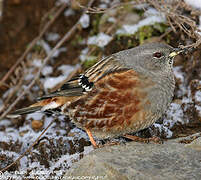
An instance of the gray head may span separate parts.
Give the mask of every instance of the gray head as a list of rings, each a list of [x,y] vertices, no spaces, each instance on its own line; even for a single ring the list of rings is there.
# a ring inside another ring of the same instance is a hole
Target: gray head
[[[159,43],[149,43],[141,46],[140,46],[114,54],[115,57],[121,61],[124,65],[125,66],[129,68],[132,68],[137,71],[145,71],[143,70],[154,72],[168,72],[172,71],[173,60],[176,55],[180,53],[179,49],[172,48],[171,46],[165,44]]]

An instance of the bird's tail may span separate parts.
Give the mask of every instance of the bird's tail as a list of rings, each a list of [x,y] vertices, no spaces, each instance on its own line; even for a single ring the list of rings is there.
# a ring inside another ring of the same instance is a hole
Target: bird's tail
[[[6,116],[9,118],[15,118],[20,116],[21,115],[32,113],[38,111],[40,111],[45,112],[49,110],[53,110],[59,108],[61,108],[63,105],[73,99],[71,98],[73,97],[55,97],[51,98],[48,98],[40,101],[28,107],[27,107],[20,109],[17,110]]]
[[[27,107],[20,109],[17,110],[6,116],[9,118],[16,118],[20,116],[21,115],[32,113],[37,112],[35,111],[40,111],[42,108],[42,106],[33,106],[35,107],[29,106],[31,107]]]

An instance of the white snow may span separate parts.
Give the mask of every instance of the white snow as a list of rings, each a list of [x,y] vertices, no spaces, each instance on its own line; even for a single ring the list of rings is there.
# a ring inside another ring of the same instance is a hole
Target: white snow
[[[34,78],[34,74],[27,74],[24,78],[25,81],[28,81]]]
[[[186,3],[196,9],[201,9],[201,0],[184,0]]]
[[[64,13],[64,16],[69,17],[67,16],[75,15],[75,12],[70,8],[71,9],[67,9]]]
[[[45,90],[54,88],[54,87],[66,79],[66,76],[60,75],[62,76],[54,77],[49,77],[45,78],[44,83],[44,88]]]
[[[32,61],[32,65],[39,68],[42,66],[42,60],[40,59],[35,59]]]
[[[52,57],[56,58],[57,57],[59,56],[61,52],[66,52],[67,50],[67,48],[65,47],[60,47],[62,48],[58,48],[55,52]]]
[[[197,102],[201,102],[201,91],[199,89],[195,94],[195,99]]]
[[[173,132],[169,129],[170,128],[163,125],[165,124],[161,124],[155,123],[152,125],[156,128],[158,128],[159,132],[165,134],[166,136],[166,138],[171,138],[173,134]]]
[[[47,54],[49,54],[50,53],[52,49],[48,43],[43,40],[42,40],[37,43],[37,44],[42,46],[46,53]],[[52,56],[52,58],[55,58],[59,56],[61,52],[66,52],[67,50],[67,48],[65,47],[60,47],[62,48],[58,48],[54,53]]]
[[[78,64],[74,66],[72,65],[62,65],[58,67],[58,71],[59,69],[62,73],[62,74],[66,76],[66,77],[70,75],[69,74],[75,70],[76,69],[80,68],[80,65]]]
[[[99,4],[99,8],[106,9],[107,8],[107,4]]]
[[[196,110],[198,111],[199,117],[201,117],[201,92],[199,89],[195,94],[195,99],[196,103],[199,103],[195,105]]]
[[[180,82],[179,83],[179,91],[177,93],[178,96],[182,96],[187,93],[187,89],[185,85],[184,80],[185,75],[182,70],[182,67],[181,66],[177,66],[173,68],[173,70],[176,80],[177,78]]]
[[[2,125],[7,126],[11,125],[11,121],[6,119],[2,119],[0,122],[0,126],[4,126]]]
[[[50,32],[46,34],[46,37],[48,41],[57,41],[60,37],[61,36],[57,33],[54,33]]]
[[[171,129],[175,124],[179,122],[179,123],[184,124],[184,116],[183,111],[180,104],[175,103],[171,103],[171,104],[168,110],[167,111],[167,117],[164,119],[163,124],[165,126],[166,126]]]
[[[85,61],[87,58],[87,54],[89,50],[89,48],[85,48],[81,51],[80,55],[80,59],[81,61]]]
[[[42,120],[44,116],[44,114],[39,112],[35,112],[35,113],[28,114],[26,117],[26,120],[32,119],[35,120]]]
[[[117,20],[113,17],[109,17],[107,20],[108,22],[115,23],[116,21]]]
[[[57,0],[55,3],[56,6],[60,6],[62,4],[70,4],[70,0]]]
[[[82,50],[80,54],[80,57],[79,57],[82,62],[88,60],[93,60],[97,58],[97,57],[92,55],[88,55],[88,50],[90,49],[86,48]]]
[[[79,20],[82,27],[83,28],[88,28],[90,23],[90,16],[87,14],[83,14],[80,19],[81,20]]]
[[[126,25],[125,23],[121,29],[117,30],[116,34],[133,34],[137,32],[139,28],[140,28],[147,25],[152,25],[156,23],[161,23],[166,21],[165,15],[160,13],[156,10],[152,8],[150,8],[143,14],[147,17],[146,18],[140,21],[136,24],[132,25]]]
[[[61,71],[63,75],[61,75],[57,77],[47,77],[45,78],[43,83],[44,87],[45,90],[54,88],[57,85],[66,79],[70,74],[70,73],[76,69],[77,69],[81,66],[78,64],[76,65],[60,65],[62,66],[58,67],[58,71],[59,70]]]
[[[108,44],[112,39],[112,37],[106,34],[101,32],[102,33],[100,33],[96,36],[89,37],[88,41],[87,42],[88,45],[96,45],[102,48]]]
[[[43,68],[41,73],[45,76],[50,75],[53,71],[53,70],[52,66],[46,65],[48,66],[46,66]]]

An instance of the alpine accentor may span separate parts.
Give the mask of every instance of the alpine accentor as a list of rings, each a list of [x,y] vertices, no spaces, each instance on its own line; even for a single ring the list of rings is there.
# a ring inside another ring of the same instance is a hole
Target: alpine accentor
[[[93,145],[97,146],[92,136],[92,134],[101,139],[111,137],[121,136],[129,133],[138,131],[148,127],[161,117],[171,102],[175,86],[174,76],[172,70],[174,57],[181,52],[181,49],[175,49],[167,45],[159,43],[150,43],[130,49],[118,52],[101,60],[81,75],[72,79],[63,85],[60,89],[55,92],[40,98],[38,102],[26,108],[15,111],[13,114],[25,114],[37,111],[52,111],[52,112],[60,110],[62,114],[68,115],[72,120],[75,125],[85,130],[89,136]]]

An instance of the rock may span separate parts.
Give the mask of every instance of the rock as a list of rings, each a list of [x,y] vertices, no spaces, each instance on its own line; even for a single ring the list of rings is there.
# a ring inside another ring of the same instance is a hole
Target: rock
[[[194,140],[194,141],[189,144],[188,144],[184,146],[189,147],[199,151],[201,151],[201,137],[198,138]]]
[[[126,145],[106,146],[103,148],[97,149],[92,152],[76,163],[67,171],[63,178],[63,179],[67,179],[70,177],[74,177],[76,180],[76,177],[95,177],[101,179],[113,180],[118,179],[124,180],[125,179],[144,179],[142,180],[151,179],[158,179],[162,180],[169,179],[201,179],[201,148],[198,152],[196,149],[198,148],[192,148],[186,147],[187,145],[179,143],[173,140],[169,140],[163,144],[151,144],[153,143],[146,144],[134,142],[127,143]],[[201,138],[197,138],[195,143],[201,147]],[[200,142],[197,144],[196,142]]]
[[[43,124],[43,122],[39,120],[32,120],[32,124],[31,122],[32,127],[34,130],[38,130],[42,128]]]

